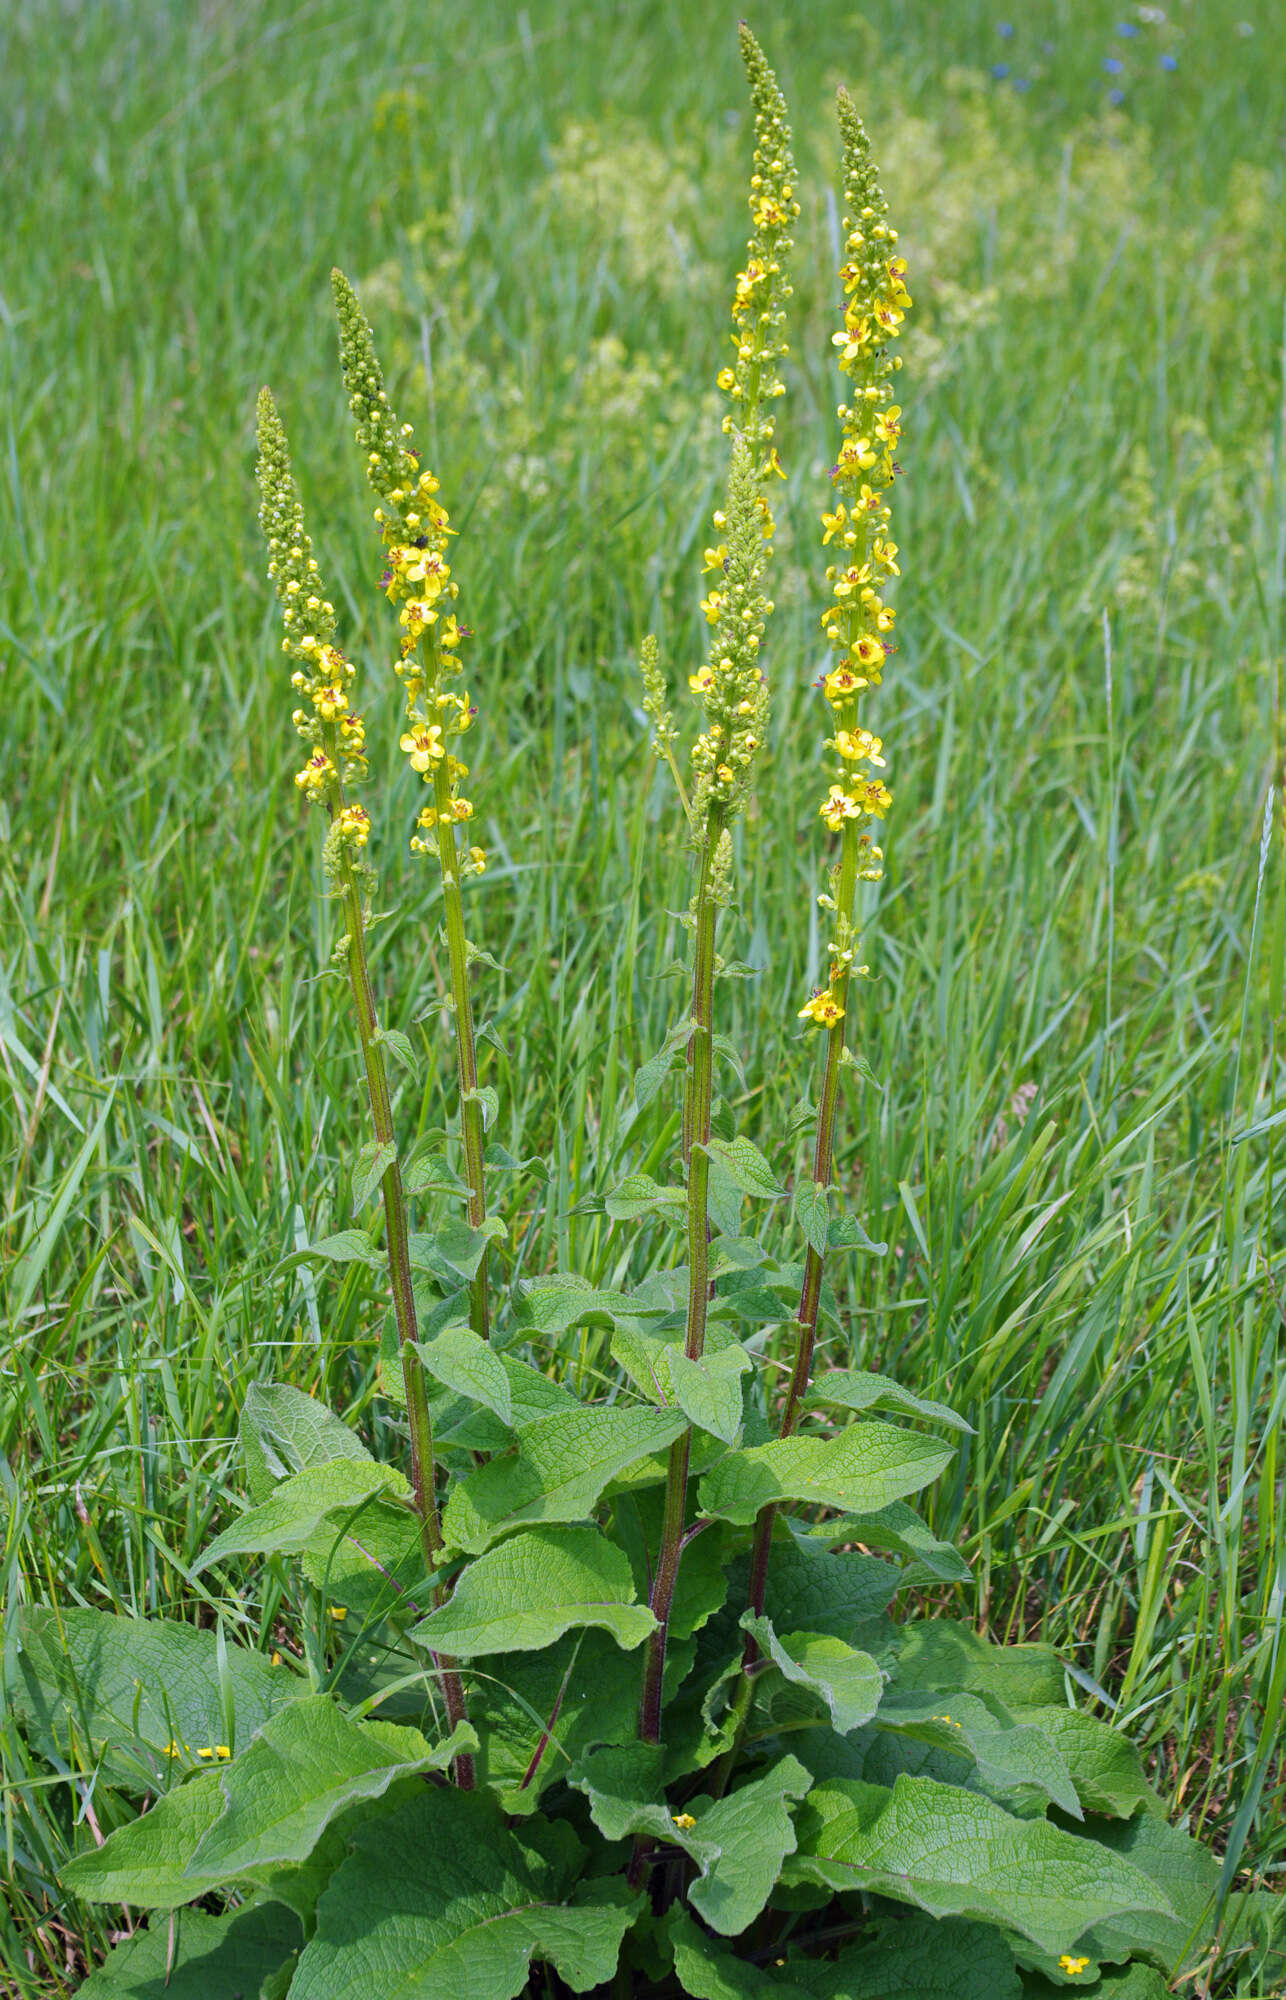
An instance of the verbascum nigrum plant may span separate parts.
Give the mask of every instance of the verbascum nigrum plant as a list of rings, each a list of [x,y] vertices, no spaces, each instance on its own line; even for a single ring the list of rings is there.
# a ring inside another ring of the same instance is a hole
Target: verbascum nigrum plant
[[[16,1729],[85,1800],[84,1838],[61,1892],[156,1913],[119,1943],[85,1995],[259,1995],[261,2000],[510,2000],[582,1993],[703,2000],[1042,2000],[1071,1988],[1112,2000],[1156,2000],[1257,1918],[1254,1898],[1221,1895],[1218,1863],[1166,1820],[1132,1744],[1086,1710],[1051,1650],[994,1644],[932,1609],[970,1573],[908,1503],[949,1464],[964,1418],[885,1375],[860,1370],[828,1270],[834,1257],[881,1254],[835,1183],[836,1113],[858,1007],[860,884],[878,878],[889,789],[867,706],[892,649],[898,333],[911,302],[861,121],[841,93],[844,190],[840,437],[823,514],[828,663],[809,701],[826,716],[824,798],[807,831],[828,845],[826,982],[800,1008],[802,1059],[820,1058],[819,1100],[786,1135],[746,1136],[717,1094],[715,1063],[739,1053],[714,1027],[723,938],[735,923],[735,823],[750,799],[765,733],[773,514],[797,182],[783,96],[752,34],[741,30],[755,120],[750,242],[732,306],[735,359],[724,368],[729,464],[706,563],[709,652],[687,675],[704,713],[686,771],[656,642],[639,651],[654,746],[673,771],[692,849],[689,1001],[634,1083],[640,1113],[676,1081],[683,1103],[670,1186],[639,1170],[580,1202],[622,1229],[640,1221],[673,1244],[642,1281],[607,1290],[574,1270],[502,1275],[486,1174],[507,1166],[484,1136],[495,1093],[479,1085],[462,887],[484,869],[464,748],[473,722],[449,515],[390,402],[361,306],[335,274],[343,378],[383,546],[382,588],[396,621],[397,718],[362,719],[270,396],[259,403],[261,509],[305,752],[297,788],[324,812],[326,881],[343,919],[333,965],[349,982],[374,1131],[352,1171],[353,1224],[287,1259],[348,1266],[393,1313],[379,1356],[385,1406],[374,1438],[297,1386],[258,1383],[245,1396],[240,1435],[246,1502],[192,1566],[201,1624],[142,1620],[81,1607],[32,1607],[8,1633]],[[419,788],[412,849],[437,861],[426,899],[443,913],[458,1096],[443,1128],[407,1142],[387,1058],[416,1071],[416,1049],[379,1021],[367,949],[373,828],[351,793],[374,760],[401,753]],[[551,1344],[589,1329],[607,1350],[586,1395],[537,1365]],[[799,1126],[812,1125],[808,1164],[790,1160]]]

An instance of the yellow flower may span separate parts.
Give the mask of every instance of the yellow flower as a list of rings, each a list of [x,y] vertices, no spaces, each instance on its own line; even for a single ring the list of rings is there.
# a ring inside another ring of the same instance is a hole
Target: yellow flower
[[[198,1758],[209,1760],[229,1760],[232,1754],[229,1745],[217,1745],[216,1746],[198,1748],[196,1754]]]
[[[401,736],[399,746],[408,756],[413,769],[422,774],[428,774],[444,753],[441,724],[416,724],[414,728]]]
[[[827,988],[816,993],[799,1011],[797,1018],[810,1020],[815,1026],[828,1028],[844,1018],[844,1010]]]
[[[1088,1956],[1074,1956],[1070,1954],[1062,1954],[1058,1962],[1060,1970],[1070,1975],[1078,1975],[1088,1967],[1091,1961]]]
[[[893,404],[877,417],[874,428],[877,436],[885,442],[891,445],[896,442],[901,433],[900,419],[902,412],[900,406]]]
[[[718,387],[726,393],[731,392],[736,384],[735,373],[731,367],[726,366],[718,372],[716,380]]]
[[[861,818],[864,810],[862,800],[847,793],[841,785],[831,785],[827,798],[819,809],[819,813],[832,831],[839,831],[845,821]]]
[[[722,602],[721,594],[712,590],[708,597],[702,600],[700,607],[705,615],[708,624],[712,626],[716,625],[718,621]]]
[[[865,760],[878,767],[883,767],[885,761],[880,753],[883,740],[860,728],[854,731],[839,729],[835,739],[835,746],[841,757],[850,761]]]
[[[366,808],[358,803],[344,806],[336,817],[335,826],[340,835],[358,847],[364,847],[369,837],[371,822]]]
[[[728,552],[726,544],[721,543],[717,547],[704,549],[704,566],[703,573],[716,570],[722,572],[726,563]]]
[[[853,649],[855,660],[864,668],[879,668],[885,659],[886,650],[882,642],[872,634],[861,634],[857,640]]]
[[[341,1622],[347,1618],[348,1614],[348,1607],[344,1606],[330,1606],[328,1609],[328,1614],[331,1619],[337,1622]]]
[[[692,691],[704,695],[714,686],[714,673],[712,667],[707,664],[701,668],[697,674],[688,677],[690,687]]]
[[[682,1830],[688,1830],[697,1824],[694,1816],[685,1812],[671,1816],[676,1827]]]
[[[837,504],[834,513],[823,512],[821,519],[825,532],[823,538],[823,546],[828,545],[835,534],[843,530],[849,517],[842,502]]]

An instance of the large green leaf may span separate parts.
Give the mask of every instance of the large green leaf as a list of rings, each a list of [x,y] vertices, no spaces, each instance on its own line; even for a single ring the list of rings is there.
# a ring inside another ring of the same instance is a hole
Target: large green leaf
[[[666,1927],[674,1952],[675,1972],[683,1991],[695,2000],[810,2000],[806,1989],[777,1972],[770,1972],[745,1959],[735,1956],[733,1950],[701,1928],[682,1905],[674,1904],[666,1917]]]
[[[877,1422],[856,1423],[831,1440],[793,1437],[729,1454],[702,1478],[699,1496],[700,1511],[743,1525],[751,1524],[765,1505],[792,1500],[842,1509],[876,1510],[933,1481],[954,1455],[951,1446]]]
[[[875,1660],[834,1635],[792,1630],[778,1637],[769,1618],[746,1612],[740,1622],[787,1681],[815,1693],[829,1710],[834,1730],[843,1735],[867,1722],[876,1713],[884,1687],[884,1678]]]
[[[1057,1703],[1016,1710],[1015,1719],[1038,1728],[1055,1746],[1069,1769],[1081,1806],[1088,1812],[1129,1819],[1141,1805],[1156,1806],[1156,1796],[1146,1779],[1138,1752],[1129,1739],[1097,1718]]]
[[[792,1628],[830,1634],[849,1641],[868,1619],[884,1611],[896,1593],[901,1579],[898,1570],[880,1559],[853,1552],[833,1553],[805,1536],[797,1535],[791,1523],[783,1523],[773,1542],[766,1585],[765,1612],[779,1631]]]
[[[899,1501],[873,1513],[849,1514],[818,1523],[807,1532],[834,1545],[858,1543],[871,1549],[902,1556],[921,1567],[910,1574],[913,1579],[924,1573],[931,1579],[952,1582],[969,1580],[972,1571],[954,1546],[937,1540],[923,1520],[905,1502]]]
[[[1172,1991],[1170,1984],[1148,1964],[1136,1963],[1119,1970],[1104,1967],[1088,1991],[1088,2000],[1167,2000]],[[1022,1987],[1027,2000],[1059,2000],[1080,1983],[1062,1974],[1055,1980],[1028,1973]]]
[[[620,1320],[632,1321],[652,1315],[657,1309],[636,1295],[596,1288],[587,1280],[575,1274],[561,1274],[524,1281],[514,1302],[517,1323],[542,1335],[559,1335],[573,1327],[589,1324],[614,1325]]]
[[[854,1780],[832,1779],[812,1790],[799,1824],[799,1851],[791,1866],[791,1879],[813,1880],[836,1890],[860,1889],[916,1905],[934,1916],[964,1916],[1008,1926],[1055,1955],[1071,1950],[1089,1925],[1130,1912],[1169,1914],[1167,1900],[1143,1872],[1106,1848],[1041,1821],[1020,1820],[978,1795],[925,1778],[899,1777],[892,1790]]]
[[[171,1910],[209,1893],[212,1883],[193,1880],[186,1872],[202,1839],[226,1809],[218,1768],[209,1768],[160,1796],[147,1812],[113,1832],[101,1846],[85,1850],[63,1869],[60,1879],[64,1888],[87,1901],[129,1904],[142,1909]]]
[[[77,1989],[82,2000],[238,2000],[255,2000],[262,1986],[286,1964],[303,1940],[299,1918],[279,1904],[267,1903],[244,1907],[217,1917],[189,1909],[153,1923],[116,1946],[101,1966]]]
[[[507,1427],[512,1422],[512,1395],[509,1376],[502,1359],[491,1346],[469,1327],[462,1325],[446,1326],[431,1342],[416,1343],[416,1351],[429,1375],[437,1381],[487,1408]]]
[[[194,1574],[236,1553],[302,1553],[325,1525],[338,1536],[348,1519],[353,1518],[378,1494],[405,1494],[410,1488],[398,1468],[369,1459],[334,1458],[303,1470],[278,1484],[268,1499],[250,1508],[201,1551],[193,1565]]]
[[[1132,1955],[1149,1958],[1170,1975],[1194,1961],[1209,1943],[1220,1878],[1220,1865],[1213,1855],[1190,1837],[1152,1814],[1141,1814],[1127,1822],[1098,1822],[1091,1828],[1098,1841],[1142,1871],[1164,1892],[1174,1914],[1094,1920],[1080,1948],[1097,1958],[1118,1962]]]
[[[499,1807],[487,1794],[447,1788],[427,1791],[358,1837],[318,1904],[316,1934],[306,1947],[290,1990],[292,2000],[371,2000],[375,1995],[404,2000],[512,2000],[526,1988],[532,1961],[548,1961],[574,1993],[607,1986],[615,1971],[621,1939],[641,1904],[620,1878],[568,1883],[566,1869],[546,1862],[506,1831]]]
[[[161,1619],[131,1619],[95,1610],[28,1607],[17,1614],[18,1652],[10,1691],[12,1710],[37,1748],[56,1762],[96,1766],[101,1781],[134,1791],[153,1790],[168,1781],[177,1760],[196,1762],[197,1750],[242,1746],[274,1711],[299,1696],[302,1682],[288,1667],[273,1667],[260,1655],[233,1644],[220,1645],[220,1634]]]
[[[804,1409],[841,1408],[860,1413],[874,1409],[914,1415],[967,1433],[973,1429],[964,1419],[944,1404],[914,1395],[891,1378],[880,1374],[848,1369],[825,1371],[816,1377],[804,1401]]]
[[[877,1920],[864,1940],[832,1961],[824,1958],[803,1962],[792,1956],[789,1969],[815,2000],[1023,2000],[1023,1987],[1011,1953],[1002,1937],[990,1926],[954,1919],[938,1920],[911,1914]]]
[[[630,1466],[665,1449],[687,1425],[682,1413],[638,1405],[578,1408],[544,1418],[519,1430],[516,1450],[486,1463],[454,1486],[443,1517],[443,1532],[449,1546],[473,1553],[484,1551],[502,1535],[524,1525],[582,1520],[590,1515],[607,1485]]]
[[[738,1935],[762,1910],[777,1879],[783,1858],[796,1846],[789,1802],[804,1796],[810,1776],[794,1757],[783,1757],[769,1772],[715,1802],[705,1795],[687,1800],[679,1813],[659,1799],[662,1753],[656,1746],[635,1744],[592,1752],[571,1775],[570,1783],[587,1794],[594,1823],[609,1841],[640,1834],[680,1847],[697,1865],[701,1875],[688,1889],[689,1900],[708,1924],[722,1935]]]
[[[464,1658],[547,1646],[572,1627],[595,1626],[609,1632],[621,1647],[629,1649],[643,1641],[657,1623],[648,1607],[635,1602],[635,1586],[627,1556],[593,1526],[534,1529],[509,1539],[464,1569],[448,1602],[417,1624],[413,1636],[434,1651]]]
[[[730,1141],[712,1140],[707,1148],[712,1163],[716,1161],[737,1188],[753,1198],[778,1200],[788,1191],[780,1184],[764,1156],[749,1138],[739,1135]]]
[[[628,1743],[636,1736],[642,1672],[641,1655],[623,1652],[603,1630],[582,1628],[535,1652],[488,1655],[483,1671],[469,1673],[469,1710],[484,1746],[478,1761],[479,1778],[494,1790],[509,1815],[528,1815],[537,1809],[542,1792],[594,1744]]]
[[[240,1420],[239,1437],[252,1503],[266,1500],[278,1482],[310,1467],[339,1457],[369,1461],[370,1455],[359,1439],[343,1420],[315,1398],[287,1385],[252,1383],[246,1391]]]
[[[977,1695],[961,1691],[938,1693],[904,1690],[895,1684],[885,1697],[874,1720],[877,1731],[893,1732],[973,1761],[984,1789],[1007,1803],[1031,1801],[1042,1813],[1049,1801],[1077,1819],[1082,1815],[1073,1779],[1055,1743],[1038,1727],[1013,1721],[996,1702],[992,1706]],[[877,1779],[884,1774],[872,1770],[868,1761],[868,1775]]]
[[[359,1722],[345,1715],[331,1697],[321,1694],[299,1701],[269,1720],[243,1753],[225,1769],[220,1780],[227,1808],[200,1841],[189,1868],[194,1875],[225,1877],[304,1861],[330,1820],[353,1804],[378,1798],[399,1777],[447,1769],[456,1754],[477,1749],[477,1737],[467,1725],[460,1725],[446,1741],[433,1746],[415,1729],[375,1720]]]
[[[944,1691],[965,1690],[996,1698],[1011,1712],[1018,1708],[1060,1704],[1064,1695],[1065,1675],[1056,1654],[1047,1646],[1028,1644],[994,1645],[960,1622],[937,1618],[910,1623],[905,1627],[897,1677],[897,1687]]]

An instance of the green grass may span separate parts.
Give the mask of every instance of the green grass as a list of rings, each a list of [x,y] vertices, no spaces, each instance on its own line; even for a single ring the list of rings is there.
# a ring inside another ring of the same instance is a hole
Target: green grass
[[[332,980],[315,831],[296,806],[288,695],[253,522],[252,396],[273,384],[366,696],[383,882],[375,968],[390,1020],[424,1044],[423,1077],[401,1082],[402,1130],[438,1123],[451,1080],[434,891],[404,850],[412,799],[392,748],[396,705],[367,512],[335,368],[325,273],[338,261],[357,283],[455,520],[480,713],[471,783],[494,864],[470,904],[471,931],[507,968],[478,986],[503,1143],[552,1167],[508,1188],[513,1280],[571,1259],[594,1275],[639,1274],[671,1247],[574,1212],[585,1196],[674,1147],[671,1099],[634,1115],[631,1078],[677,1017],[688,865],[667,785],[650,771],[634,670],[637,641],[654,627],[677,688],[701,655],[697,573],[723,450],[715,404],[748,145],[731,10],[653,5],[215,4],[59,4],[12,14],[5,66],[4,470],[8,493],[0,588],[4,784],[0,790],[4,1595],[229,1620],[266,1642],[281,1607],[276,1589],[223,1601],[185,1572],[239,1482],[232,1439],[245,1383],[279,1376],[338,1400],[396,1452],[374,1385],[383,1300],[366,1275],[307,1282],[280,1260],[347,1219],[346,1171],[362,1122],[350,1033]],[[760,976],[723,986],[724,1025],[748,1056],[735,1114],[777,1161],[815,1050],[794,1021],[818,957],[821,558],[815,528],[834,431],[830,85],[853,86],[903,229],[917,311],[906,351],[900,648],[873,714],[896,790],[858,1037],[879,1082],[848,1098],[841,1162],[856,1207],[890,1251],[842,1278],[853,1357],[952,1400],[978,1428],[930,1508],[976,1569],[952,1604],[997,1634],[1043,1634],[1143,1746],[1160,1789],[1228,1859],[1229,1879],[1279,1882],[1286,1855],[1281,1126],[1282,837],[1260,838],[1276,758],[1283,631],[1283,88],[1270,8],[1219,0],[1125,42],[1098,0],[1032,5],[1009,42],[981,7],[770,1],[751,19],[794,106],[804,180],[793,375],[779,430],[790,477],[771,657],[777,707],[758,813],[741,831],[738,953]],[[62,1995],[105,1943],[114,1913],[69,1904],[55,1878],[95,1812],[85,1779],[34,1767],[4,1724],[0,1984],[16,1995]],[[1282,1969],[1230,1968],[1221,1991],[1271,1991]],[[549,1365],[607,1373],[605,1351],[587,1343]],[[1126,105],[1107,106],[1103,56],[1125,60]]]

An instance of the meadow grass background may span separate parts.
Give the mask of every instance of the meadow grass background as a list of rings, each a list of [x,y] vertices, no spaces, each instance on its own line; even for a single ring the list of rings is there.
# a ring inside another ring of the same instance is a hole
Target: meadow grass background
[[[397,1110],[408,1140],[451,1105],[433,877],[405,851],[415,798],[394,747],[397,701],[368,508],[335,366],[326,272],[348,270],[454,517],[478,721],[470,762],[491,871],[470,893],[470,932],[507,968],[477,981],[502,1142],[552,1170],[509,1180],[510,1282],[569,1260],[599,1279],[642,1275],[676,1247],[575,1211],[632,1166],[665,1167],[678,1120],[668,1095],[635,1115],[631,1078],[678,1017],[688,862],[668,785],[651,770],[634,666],[639,638],[655,628],[677,692],[703,652],[698,568],[724,455],[716,398],[750,145],[730,7],[701,5],[308,0],[304,6],[52,0],[5,10],[0,692],[4,1595],[212,1620],[262,1643],[283,1607],[274,1584],[229,1597],[185,1570],[239,1488],[233,1436],[246,1383],[281,1377],[341,1403],[385,1452],[401,1450],[374,1388],[383,1299],[369,1277],[280,1272],[283,1257],[348,1220],[347,1173],[364,1114],[320,890],[317,829],[297,804],[288,692],[253,517],[251,406],[264,379],[277,394],[369,717],[380,890],[375,967],[388,1018],[424,1050]],[[847,1098],[840,1165],[854,1207],[889,1253],[837,1274],[854,1360],[951,1399],[977,1429],[927,1509],[973,1561],[975,1581],[941,1600],[998,1636],[1045,1636],[1143,1747],[1156,1783],[1245,1884],[1286,1866],[1281,1125],[1282,818],[1264,819],[1281,753],[1285,93],[1270,3],[1176,0],[1162,24],[1090,0],[1003,7],[761,0],[751,18],[794,107],[802,185],[796,332],[779,442],[790,470],[770,649],[777,704],[756,812],[737,837],[742,909],[725,945],[758,973],[722,986],[723,1025],[747,1054],[735,1115],[784,1171],[816,1047],[794,1020],[818,964],[821,507],[833,438],[834,83],[851,84],[883,162],[917,301],[905,364],[899,649],[868,717],[885,738],[895,798],[856,1037],[878,1080]],[[116,1919],[63,1898],[56,1871],[88,1839],[85,1786],[32,1763],[4,1721],[0,1985],[20,1996],[68,1992]],[[543,1359],[611,1390],[603,1344],[589,1337]],[[1272,1969],[1242,1969],[1223,1990],[1273,1991]]]

